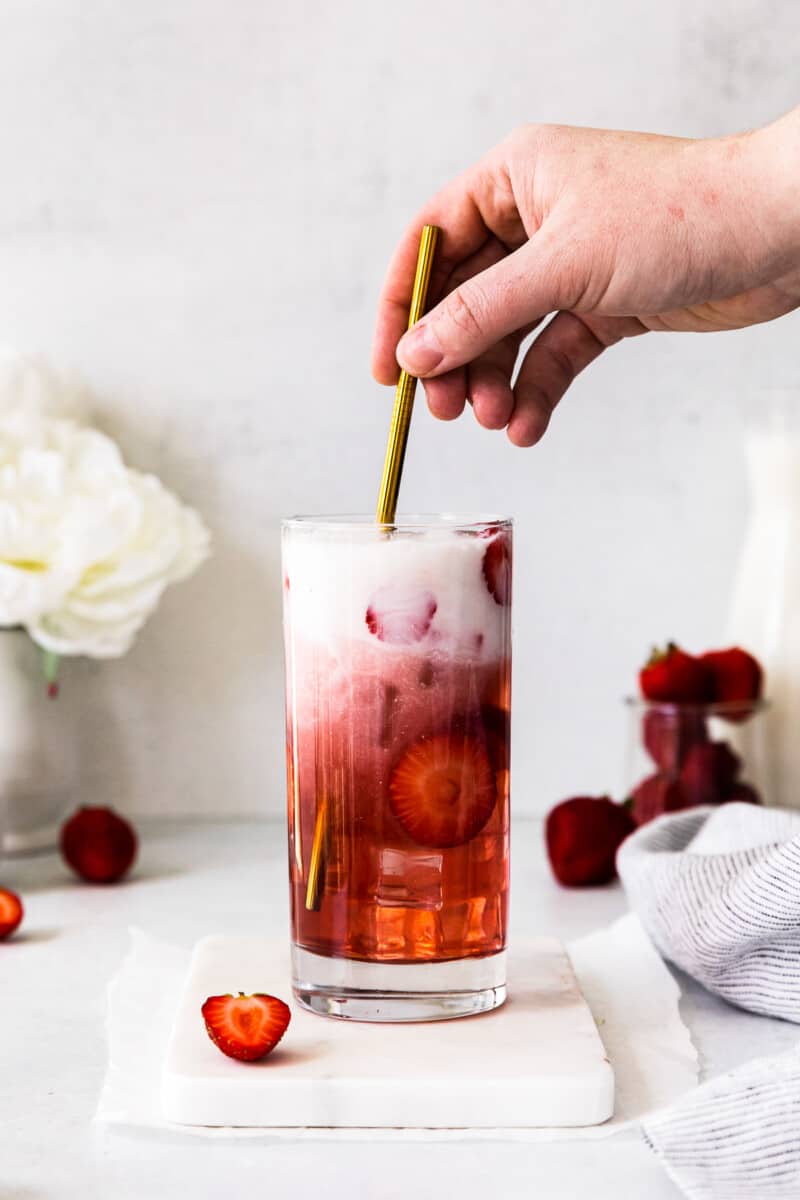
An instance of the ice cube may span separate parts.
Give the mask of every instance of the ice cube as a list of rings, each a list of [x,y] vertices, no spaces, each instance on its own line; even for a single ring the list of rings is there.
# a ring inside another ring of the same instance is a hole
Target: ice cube
[[[384,847],[380,855],[380,864],[376,902],[384,907],[402,907],[438,911],[442,906],[442,853],[432,853],[407,851]]]

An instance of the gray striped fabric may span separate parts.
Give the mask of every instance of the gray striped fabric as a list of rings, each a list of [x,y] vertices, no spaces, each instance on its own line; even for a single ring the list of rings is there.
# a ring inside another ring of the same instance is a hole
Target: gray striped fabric
[[[727,1001],[751,1011],[800,1023],[800,813],[732,803],[715,809],[694,809],[660,818],[630,836],[618,852],[618,869],[631,905],[662,954]],[[756,1061],[704,1085],[675,1107],[644,1122],[645,1136],[680,1187],[694,1200],[769,1200],[786,1197],[800,1200],[800,1043],[794,1054]]]
[[[691,1200],[796,1200],[800,1194],[800,1049],[788,1055],[757,1060],[694,1091],[689,1098],[664,1114],[657,1114],[643,1121],[644,1137],[660,1158],[672,1178]]]

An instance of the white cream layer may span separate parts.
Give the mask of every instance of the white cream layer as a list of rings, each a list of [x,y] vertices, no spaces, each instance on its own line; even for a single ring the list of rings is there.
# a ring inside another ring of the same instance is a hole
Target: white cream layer
[[[376,528],[360,527],[352,541],[340,536],[314,538],[306,531],[290,530],[284,537],[284,587],[288,579],[288,602],[293,637],[326,644],[332,649],[344,638],[383,646],[387,652],[426,655],[435,650],[466,655],[487,662],[501,657],[508,651],[505,645],[510,608],[497,603],[487,584],[482,567],[489,539],[471,534],[458,534],[449,529],[432,529],[424,532],[385,534]],[[366,618],[368,607],[376,602],[385,604],[394,589],[405,598],[419,591],[421,601],[428,593],[435,598],[436,610],[426,635],[411,644],[399,645],[379,641],[369,629]]]

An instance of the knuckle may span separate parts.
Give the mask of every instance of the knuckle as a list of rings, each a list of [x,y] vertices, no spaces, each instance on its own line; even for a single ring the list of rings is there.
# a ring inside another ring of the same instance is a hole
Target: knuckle
[[[528,381],[521,389],[522,395],[528,416],[537,424],[542,418],[548,420],[558,402],[558,396],[551,390],[534,381]]]
[[[530,122],[524,122],[514,126],[505,139],[506,144],[518,145],[521,144],[528,145],[532,142],[537,141],[541,134],[547,127],[538,123]]]
[[[520,149],[528,156],[534,154],[537,160],[554,155],[569,145],[571,134],[569,127],[550,123],[525,123],[514,129],[509,139],[511,145]]]
[[[566,387],[572,382],[575,376],[574,364],[571,358],[566,352],[555,346],[550,346],[547,351],[551,363],[560,382]]]
[[[473,283],[467,283],[449,295],[444,304],[443,314],[446,321],[454,326],[470,340],[482,336],[485,324],[485,305],[479,287]]]

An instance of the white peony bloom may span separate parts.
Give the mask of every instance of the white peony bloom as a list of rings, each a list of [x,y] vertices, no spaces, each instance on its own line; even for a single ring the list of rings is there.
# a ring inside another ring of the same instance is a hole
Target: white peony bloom
[[[55,654],[115,657],[125,653],[168,585],[189,575],[208,555],[209,535],[197,513],[183,505],[157,479],[126,467],[114,442],[102,433],[48,413],[58,396],[59,378],[32,361],[0,354],[0,626],[24,625],[36,643]]]

